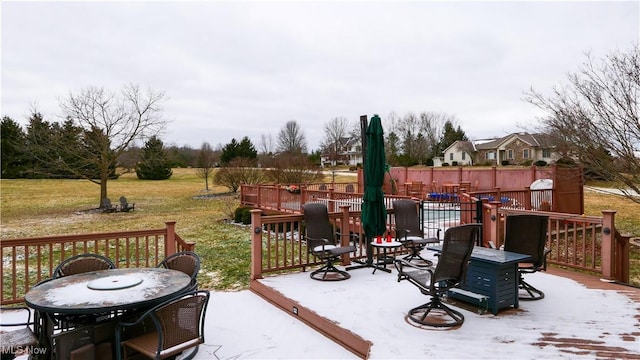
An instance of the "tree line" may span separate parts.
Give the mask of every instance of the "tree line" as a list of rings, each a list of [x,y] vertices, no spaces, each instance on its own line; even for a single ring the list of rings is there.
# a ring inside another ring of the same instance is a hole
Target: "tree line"
[[[157,134],[167,125],[161,117],[165,94],[151,89],[144,91],[135,85],[126,85],[118,93],[95,87],[86,88],[61,100],[60,104],[65,120],[61,122],[47,122],[35,108],[24,131],[11,117],[3,117],[1,133],[1,178],[27,177],[84,178],[100,185],[100,199],[107,197],[107,180],[119,177],[122,171],[136,171],[140,178],[148,179],[171,176],[171,167],[197,167],[207,186],[216,166],[226,170],[214,172],[217,177],[242,168],[243,176],[230,176],[250,183],[260,179],[248,169],[259,167],[274,169],[269,176],[270,180],[283,183],[303,183],[305,174],[314,173],[324,158],[330,166],[345,162],[347,152],[358,147],[361,131],[359,122],[337,117],[326,122],[320,149],[309,152],[304,131],[296,120],[287,121],[274,138],[271,134],[262,134],[257,147],[246,137],[213,149],[208,143],[203,143],[200,149],[173,146],[165,147]],[[568,83],[555,87],[549,96],[532,89],[525,93],[525,100],[547,112],[540,122],[540,131],[553,137],[558,152],[607,180],[616,181],[627,190],[640,192],[640,123],[638,115],[638,100],[640,92],[640,54],[636,43],[629,52],[615,51],[598,60],[589,56],[578,72],[568,75]],[[444,149],[457,140],[468,140],[454,115],[425,111],[418,114],[410,113],[400,116],[393,112],[383,118],[388,163],[393,166],[432,165],[432,158],[441,156]],[[234,192],[239,185],[235,180],[228,185]],[[138,140],[144,140],[144,148],[135,147]],[[224,181],[213,178],[214,182]]]

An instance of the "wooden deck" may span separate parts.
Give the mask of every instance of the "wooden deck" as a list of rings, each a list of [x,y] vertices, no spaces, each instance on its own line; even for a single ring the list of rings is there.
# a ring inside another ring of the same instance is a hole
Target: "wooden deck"
[[[568,279],[576,281],[566,288],[561,285],[548,290],[544,300],[520,303],[520,308],[503,309],[497,316],[473,313],[473,307],[467,307],[465,313],[466,322],[460,328],[448,331],[437,331],[410,326],[402,316],[411,307],[427,300],[412,285],[397,283],[395,274],[371,274],[370,270],[354,270],[351,279],[330,284],[317,282],[308,278],[308,273],[281,275],[253,281],[251,285],[252,290],[289,314],[295,309],[295,316],[332,339],[361,358],[410,358],[421,357],[490,358],[517,358],[525,353],[531,358],[559,358],[640,359],[640,288],[602,281],[596,277],[550,267],[547,273],[533,274],[563,285]],[[401,342],[411,342],[412,337],[420,338],[427,337],[433,349],[424,346],[402,348]],[[397,293],[398,299],[387,305],[375,303],[384,292]],[[446,343],[457,337],[465,340],[460,349],[446,349]],[[334,309],[342,306],[351,307],[349,319],[340,318],[342,314]],[[371,329],[380,328],[380,323],[389,323],[383,331],[394,335],[381,336]],[[331,295],[331,308],[318,303],[318,298],[324,298]],[[624,300],[624,308],[614,306],[622,299],[617,294],[627,297],[632,302]],[[605,290],[596,293],[584,289]]]

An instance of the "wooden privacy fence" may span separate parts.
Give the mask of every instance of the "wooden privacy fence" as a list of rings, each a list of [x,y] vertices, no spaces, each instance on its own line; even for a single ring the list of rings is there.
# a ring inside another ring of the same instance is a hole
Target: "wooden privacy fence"
[[[339,211],[339,206],[348,205],[351,211],[360,211],[363,193],[359,192],[336,191],[332,186],[325,189],[319,189],[317,184],[301,185],[297,193],[291,193],[284,185],[241,185],[241,204],[247,206],[284,213],[300,213],[303,204],[310,202],[321,202],[326,204],[330,212]],[[460,203],[465,197],[489,201],[500,201],[503,207],[528,210],[550,210],[553,205],[558,202],[555,189],[541,190],[532,190],[528,188],[513,190],[505,190],[498,188],[472,192],[462,187],[453,192],[442,192],[435,194],[427,194],[423,197],[416,197],[404,195],[395,195],[385,194],[385,203],[387,210],[391,209],[393,200],[411,198],[438,203]]]
[[[42,280],[51,277],[56,266],[65,259],[78,254],[87,253],[96,253],[110,258],[118,268],[143,267],[154,267],[167,256],[176,252],[194,249],[195,244],[184,241],[175,231],[175,222],[165,222],[165,228],[116,232],[67,235],[10,239],[0,240],[2,263],[0,270],[0,276],[2,280],[0,284],[1,304],[10,304],[24,301],[24,296],[30,288]]]

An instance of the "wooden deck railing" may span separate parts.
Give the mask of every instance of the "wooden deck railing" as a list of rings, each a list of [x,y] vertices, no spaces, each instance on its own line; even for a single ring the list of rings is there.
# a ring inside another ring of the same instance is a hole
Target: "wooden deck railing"
[[[474,198],[466,194],[462,195],[469,201],[461,202],[460,224],[481,221],[483,225],[483,238],[486,245],[490,240],[498,247],[504,242],[504,216],[533,213],[549,216],[550,220],[546,247],[552,250],[547,260],[549,264],[580,270],[585,270],[600,276],[605,280],[617,281],[627,283],[629,279],[629,236],[620,235],[615,229],[614,211],[603,211],[603,217],[520,209],[503,205],[504,201],[491,201],[484,199],[478,207]],[[294,269],[300,269],[304,271],[306,267],[319,264],[313,257],[307,254],[305,245],[300,236],[303,217],[299,214],[271,216],[261,216],[262,210],[252,210],[252,258],[251,279],[260,279],[264,273],[272,273]],[[330,212],[331,221],[336,229],[341,229],[343,234],[342,243],[347,245],[350,240],[343,229],[348,228],[350,233],[357,235],[359,240],[357,254],[346,255],[343,259],[343,265],[366,256],[364,238],[360,221],[361,212],[352,210],[346,203],[336,211]],[[388,230],[393,228],[393,217],[389,216],[387,222]],[[389,214],[392,215],[392,209],[388,209]]]
[[[341,191],[337,191],[332,187],[322,190],[315,184],[301,186],[299,193],[290,193],[286,186],[280,185],[241,185],[241,204],[267,210],[271,210],[283,213],[301,213],[302,205],[308,202],[325,202],[330,212],[338,211],[341,206],[346,205],[350,206],[350,211],[361,211],[361,205],[363,193],[354,191],[345,191],[345,184],[340,184]],[[393,200],[411,197],[396,194],[390,196],[385,196],[385,202],[387,209],[391,209]]]
[[[166,228],[131,231],[38,237],[0,240],[2,263],[0,270],[0,291],[2,295],[1,305],[22,302],[27,291],[38,282],[51,276],[57,264],[72,256],[83,253],[96,253],[110,258],[119,268],[140,267],[154,267],[167,256],[176,252],[194,249],[195,244],[184,241],[175,231],[175,222],[165,222]]]
[[[502,207],[502,203],[497,201],[483,203],[483,233],[485,244],[491,239],[498,247],[504,243],[505,223],[504,218],[509,215],[528,214],[532,213],[549,216],[549,221],[546,244],[546,248],[552,250],[546,261],[550,264],[589,272],[602,276],[603,280],[624,282],[629,283],[629,240],[631,236],[620,234],[615,228],[615,211],[609,210],[602,211],[602,217],[596,216],[585,216],[572,214],[542,211],[511,209]]]
[[[252,222],[252,243],[251,280],[262,278],[263,273],[274,273],[294,269],[305,271],[307,267],[323,264],[323,263],[308,253],[306,245],[301,236],[303,232],[303,215],[299,214],[263,216],[261,209],[251,210]],[[348,205],[342,205],[338,211],[329,213],[330,221],[335,231],[341,234],[341,245],[356,244],[356,253],[343,254],[342,265],[347,265],[353,261],[365,259],[366,255],[366,246],[365,239],[361,224],[361,211],[350,211]],[[387,219],[387,229],[393,229],[393,210],[389,209]],[[405,254],[407,250],[398,250],[398,254]]]

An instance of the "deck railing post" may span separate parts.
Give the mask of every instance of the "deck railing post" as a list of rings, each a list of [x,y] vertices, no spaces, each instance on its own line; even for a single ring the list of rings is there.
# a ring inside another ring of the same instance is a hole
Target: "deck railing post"
[[[251,256],[251,280],[262,279],[262,227],[261,216],[262,210],[258,209],[250,210],[251,218],[252,237]]]
[[[616,266],[615,261],[615,216],[616,211],[612,210],[602,210],[603,220],[601,243],[601,257],[602,255],[601,263],[603,280],[608,281],[613,281],[617,280],[615,270]]]
[[[493,201],[489,203],[489,217],[483,219],[485,223],[489,223],[489,238],[483,238],[484,246],[488,246],[489,241],[493,241],[498,249],[502,244],[503,240],[500,236],[500,215],[498,211],[501,205],[501,201]]]
[[[259,185],[256,185],[257,192],[256,201],[256,206],[261,206],[262,204],[261,198],[262,192],[263,187]]]
[[[531,204],[531,190],[529,186],[525,187],[526,191],[524,201],[524,207],[526,210],[530,210],[532,209]]]
[[[629,283],[630,275],[629,271],[630,261],[630,242],[631,234],[617,234],[620,236],[616,236],[615,262],[616,264],[616,279],[621,282],[625,283]]]
[[[335,212],[335,201],[334,203],[335,197],[334,188],[335,187],[331,186],[328,191],[328,212]]]
[[[282,210],[281,203],[281,192],[282,186],[281,184],[277,184],[275,188],[276,190],[276,208],[278,211]]]
[[[175,227],[176,221],[169,221],[165,223],[166,227],[165,244],[165,257],[176,253],[176,240]]]
[[[351,205],[340,205],[339,207],[342,214],[340,234],[341,234],[340,245],[343,246],[349,246],[351,227],[349,210]],[[345,266],[350,264],[350,253],[345,253],[347,254],[342,254],[341,259],[341,264]]]
[[[303,205],[307,202],[308,195],[307,192],[307,186],[308,185],[304,184],[300,186],[300,198],[301,196],[300,202],[300,206],[298,210],[300,212],[302,212]]]

